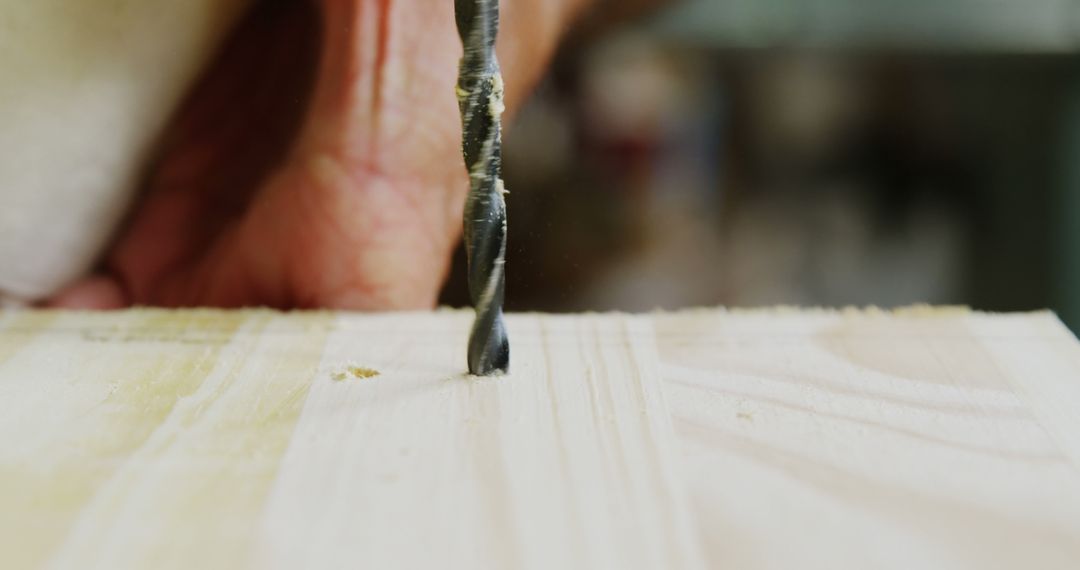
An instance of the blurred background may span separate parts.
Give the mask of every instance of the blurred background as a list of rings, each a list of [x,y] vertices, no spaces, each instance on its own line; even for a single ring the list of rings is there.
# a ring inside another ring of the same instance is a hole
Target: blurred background
[[[1052,308],[1076,331],[1080,326],[1080,114],[1080,4],[1074,0],[670,0],[621,0],[600,4],[572,33],[533,99],[507,128],[504,172],[509,193],[508,307],[513,310],[644,310],[693,306],[965,304],[992,311]],[[466,306],[463,255],[459,252],[442,302]]]

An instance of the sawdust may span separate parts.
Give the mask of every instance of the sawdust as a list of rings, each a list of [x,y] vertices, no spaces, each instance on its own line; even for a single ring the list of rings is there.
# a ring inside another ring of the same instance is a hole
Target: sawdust
[[[372,378],[380,375],[379,371],[375,369],[361,366],[350,365],[341,371],[336,371],[331,374],[331,378],[336,381],[343,381],[349,378],[366,379]]]

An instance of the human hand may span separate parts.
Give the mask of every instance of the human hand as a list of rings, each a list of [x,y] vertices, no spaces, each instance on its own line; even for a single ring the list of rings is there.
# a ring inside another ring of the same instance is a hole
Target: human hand
[[[179,112],[150,171],[144,196],[107,256],[101,273],[68,287],[49,302],[58,307],[108,308],[128,305],[322,307],[362,309],[420,308],[433,306],[459,234],[467,179],[460,152],[460,125],[453,91],[461,49],[454,24],[452,2],[351,0],[311,2],[269,1],[257,5]],[[508,107],[512,112],[541,69],[579,1],[518,0],[504,6],[499,51],[505,76]]]

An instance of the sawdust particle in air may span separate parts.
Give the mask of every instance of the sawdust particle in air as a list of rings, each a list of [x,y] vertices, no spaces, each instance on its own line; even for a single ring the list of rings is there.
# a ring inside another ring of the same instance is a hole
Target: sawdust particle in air
[[[343,381],[349,378],[366,379],[375,377],[380,375],[379,371],[375,369],[361,366],[349,365],[342,371],[336,371],[331,374],[331,378],[336,381]]]

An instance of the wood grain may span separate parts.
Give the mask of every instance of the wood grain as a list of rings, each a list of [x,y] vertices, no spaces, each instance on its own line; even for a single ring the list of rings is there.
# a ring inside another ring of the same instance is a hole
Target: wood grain
[[[510,315],[515,358],[510,377],[483,379],[464,376],[464,350],[471,314],[464,312],[371,315],[253,311],[137,311],[103,314],[51,312],[0,312],[0,568],[264,568],[384,567],[405,568],[1076,568],[1080,546],[1080,345],[1052,314],[988,315],[956,310],[698,312],[646,315]]]
[[[463,376],[462,351],[471,317],[465,313],[378,316],[253,313],[171,313],[154,311],[105,316],[54,314],[51,322],[10,324],[0,335],[26,344],[1,363],[0,496],[7,507],[0,515],[0,559],[4,568],[48,564],[69,568],[393,567],[398,568],[696,568],[702,559],[677,469],[673,434],[662,397],[652,327],[647,318],[516,316],[509,321],[515,340],[515,369],[508,378],[480,379]],[[379,375],[349,373],[359,365]]]
[[[654,340],[647,319],[631,318],[517,316],[509,322],[515,341],[514,370],[509,378],[473,378],[462,376],[462,349],[469,316],[455,313],[435,320],[427,316],[392,316],[340,322],[324,356],[325,371],[316,380],[294,438],[306,444],[290,448],[266,512],[262,565],[285,567],[367,567],[374,561],[392,561],[395,567],[422,568],[628,568],[693,567],[699,558],[675,470],[671,430],[660,393]],[[329,380],[330,372],[352,360],[382,372],[379,379],[346,383]]]
[[[269,313],[137,312],[119,316],[44,313],[46,324],[27,323],[19,315],[3,329],[0,339],[31,339],[24,347],[0,362],[0,500],[0,566],[7,568],[36,567],[50,561],[57,567],[129,568],[202,566],[233,567],[243,553],[302,406],[307,385],[314,379],[330,316],[298,316],[283,320]]]
[[[1050,314],[991,316],[958,311],[911,311],[899,314],[846,312],[686,313],[655,318],[670,411],[683,449],[685,471],[711,566],[766,568],[1073,568],[1080,559],[1080,471],[1076,462],[1080,429],[1080,355],[1074,337]]]

